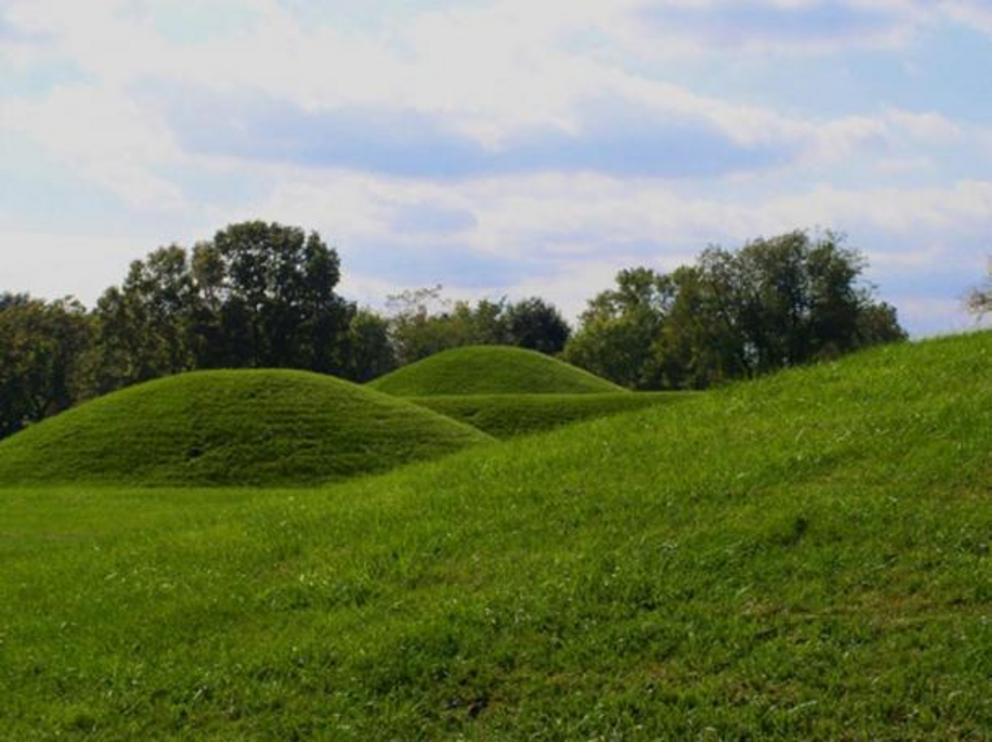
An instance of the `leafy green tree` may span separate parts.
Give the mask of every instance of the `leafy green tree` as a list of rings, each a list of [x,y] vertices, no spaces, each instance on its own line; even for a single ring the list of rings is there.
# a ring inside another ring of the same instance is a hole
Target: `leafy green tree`
[[[218,232],[210,244],[200,248],[194,262],[203,281],[203,295],[213,294],[220,303],[222,333],[238,339],[227,348],[235,365],[261,367],[299,367],[330,373],[342,371],[346,363],[341,353],[354,308],[333,291],[340,280],[340,262],[336,251],[328,247],[316,232],[306,233],[301,229],[256,220],[230,226]]]
[[[396,368],[396,358],[389,332],[389,321],[368,309],[359,309],[351,319],[348,334],[348,359],[347,378],[360,383],[367,382]]]
[[[682,266],[669,275],[675,299],[669,305],[651,349],[653,359],[657,366],[655,374],[659,388],[703,388],[751,373],[746,339],[741,335],[734,297],[727,292],[724,268],[708,273],[698,266]]]
[[[871,344],[903,339],[905,335],[891,306],[874,299],[874,288],[860,280],[866,263],[859,252],[843,247],[841,238],[829,232],[812,239],[807,232],[798,231],[750,242],[735,252],[712,246],[703,252],[696,264],[663,276],[643,267],[619,273],[616,288],[594,297],[582,318],[582,326],[566,347],[566,359],[632,388],[701,388],[730,379],[747,377],[844,353]]]
[[[441,284],[436,286],[409,290],[388,296],[387,307],[390,313],[390,333],[398,365],[405,365],[459,344],[452,336],[447,319],[452,302],[443,297]]]
[[[550,353],[560,352],[571,330],[554,306],[536,297],[512,303],[503,298],[496,301],[483,299],[475,303],[464,301],[453,302],[443,297],[441,285],[407,291],[389,297],[390,331],[398,361],[402,366],[446,349],[468,345],[515,345]]]
[[[899,325],[896,308],[885,302],[878,302],[864,307],[858,317],[856,329],[857,347],[865,347],[880,344],[903,341],[907,339],[909,334]]]
[[[106,290],[95,308],[96,343],[86,362],[89,395],[101,394],[129,384],[197,368],[238,367],[294,367],[329,373],[345,373],[350,363],[347,357],[349,324],[356,309],[333,291],[341,276],[338,256],[315,233],[305,234],[302,229],[261,222],[247,222],[219,231],[211,241],[197,244],[191,254],[179,245],[161,248],[132,264],[123,285]]]
[[[174,245],[154,251],[143,260],[134,261],[122,286],[109,288],[98,301],[95,311],[96,342],[87,363],[90,395],[101,394],[126,385],[188,370],[197,367],[195,331],[195,322],[198,300],[186,250]]]
[[[504,310],[506,333],[511,344],[552,355],[560,353],[564,348],[571,334],[571,329],[555,306],[538,297],[530,297],[508,305]]]
[[[620,271],[616,277],[616,288],[602,292],[589,301],[587,309],[581,316],[581,329],[565,345],[563,359],[625,386],[636,389],[655,388],[659,385],[659,370],[653,347],[659,335],[673,297],[671,279],[646,267]]]
[[[512,341],[509,335],[505,314],[508,305],[505,299],[494,301],[482,298],[474,306],[468,301],[457,301],[449,315],[437,318],[448,326],[451,337],[451,347],[470,345],[495,345],[510,344]]]
[[[859,333],[863,314],[872,312],[876,321],[891,320],[887,328],[875,327],[879,339],[897,339],[905,336],[891,308],[880,312],[873,295],[875,288],[860,281],[867,262],[858,251],[843,247],[843,239],[831,231],[812,239],[807,232],[795,231],[773,238],[752,241],[734,254],[715,248],[705,253],[700,260],[705,272],[712,277],[711,263],[715,261],[727,266],[720,293],[727,297],[736,316],[736,332],[744,342],[746,376],[839,355],[875,341]]]
[[[4,294],[0,299],[0,437],[12,434],[28,423],[38,421],[70,406],[77,395],[79,360],[90,342],[90,322],[81,304],[70,298],[48,303],[21,295]]]

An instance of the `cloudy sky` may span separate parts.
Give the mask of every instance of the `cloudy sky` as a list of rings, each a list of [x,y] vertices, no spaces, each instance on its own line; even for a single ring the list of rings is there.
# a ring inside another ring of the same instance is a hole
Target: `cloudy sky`
[[[346,295],[376,306],[397,289],[441,283],[454,296],[543,295],[573,314],[623,266],[674,268],[712,242],[728,246],[799,227],[839,229],[871,259],[870,278],[917,336],[969,326],[960,299],[983,276],[992,248],[992,0],[62,0],[0,0],[0,288],[52,297],[72,293],[91,303],[105,286],[120,281],[129,261],[169,242],[189,244],[236,220],[260,218],[317,229],[343,256]]]

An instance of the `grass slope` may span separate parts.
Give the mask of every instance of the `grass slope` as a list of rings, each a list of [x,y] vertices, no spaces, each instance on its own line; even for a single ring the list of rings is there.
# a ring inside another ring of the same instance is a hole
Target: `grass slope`
[[[508,438],[530,433],[542,432],[580,421],[643,409],[654,405],[671,403],[692,396],[688,393],[659,392],[655,393],[642,392],[636,393],[621,392],[600,394],[509,394],[487,395],[454,395],[427,397],[409,397],[411,401],[474,427],[497,438]]]
[[[152,485],[286,485],[312,483],[383,471],[407,462],[444,455],[487,438],[471,428],[412,404],[330,377],[302,372],[274,371],[218,371],[191,373],[143,384],[100,398],[28,429],[0,443],[0,483],[106,482]]]
[[[399,369],[369,383],[370,387],[389,394],[400,396],[467,395],[477,394],[592,393],[621,392],[621,387],[576,367],[535,351],[507,346],[469,346],[444,351]]]
[[[983,334],[887,348],[637,412],[587,422],[312,492],[185,490],[147,493],[122,488],[0,491],[0,727],[10,739],[54,736],[228,738],[422,739],[431,737],[580,739],[671,738],[983,738],[992,726],[992,334]]]

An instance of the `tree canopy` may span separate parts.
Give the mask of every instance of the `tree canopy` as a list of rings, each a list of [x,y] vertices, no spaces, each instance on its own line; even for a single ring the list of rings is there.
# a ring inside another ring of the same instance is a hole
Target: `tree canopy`
[[[812,238],[807,232],[797,231],[766,239],[752,241],[736,252],[713,246],[702,253],[696,263],[664,275],[643,267],[619,272],[615,288],[593,297],[582,317],[582,327],[565,348],[565,359],[632,388],[700,388],[729,379],[747,377],[836,355],[872,344],[905,338],[893,307],[875,300],[873,287],[860,280],[866,264],[860,252],[843,246],[843,240],[832,232]]]
[[[443,297],[441,285],[406,291],[389,297],[391,335],[399,365],[408,364],[450,348],[472,345],[513,345],[553,355],[562,351],[572,330],[556,307],[538,297],[526,298],[515,303],[502,298],[497,301],[483,299],[474,304],[466,301],[453,302]]]
[[[70,298],[48,303],[22,295],[4,294],[0,296],[0,437],[16,432],[25,424],[66,409],[76,399],[80,358],[89,342],[90,327],[83,306]]]
[[[72,298],[46,302],[20,294],[0,294],[0,438],[79,401],[139,382],[195,369],[230,368],[298,368],[365,382],[446,349],[473,345],[513,345],[557,356],[619,384],[635,389],[698,388],[834,356],[865,346],[905,338],[892,307],[874,298],[874,288],[862,279],[866,260],[832,233],[813,236],[802,230],[751,242],[736,251],[710,246],[695,263],[664,274],[641,266],[619,271],[615,286],[590,299],[575,333],[555,306],[541,298],[449,300],[439,285],[391,295],[385,315],[356,305],[336,293],[342,272],[339,256],[317,233],[275,223],[252,221],[231,225],[189,248],[169,244],[132,263],[121,284],[107,289],[90,312]],[[969,305],[978,313],[992,308],[992,289],[974,292]]]

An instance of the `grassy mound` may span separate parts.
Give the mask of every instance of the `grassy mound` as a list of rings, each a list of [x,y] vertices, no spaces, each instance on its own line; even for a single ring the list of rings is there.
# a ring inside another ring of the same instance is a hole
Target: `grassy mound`
[[[673,392],[643,393],[620,392],[600,394],[514,394],[482,395],[451,395],[431,397],[410,397],[411,401],[474,427],[497,438],[508,438],[530,433],[542,432],[580,421],[636,410],[689,398],[692,394]]]
[[[125,489],[0,491],[0,717],[8,737],[182,738],[759,739],[983,739],[992,725],[988,688],[992,647],[992,333],[886,348],[624,415],[600,419],[329,487],[306,498],[256,490],[179,490],[136,494]]]
[[[331,377],[302,372],[270,371],[219,371],[191,373],[143,384],[97,399],[26,430],[0,443],[0,483],[106,482],[151,485],[287,485],[318,482],[389,469],[410,461],[435,457],[483,440],[485,436],[468,427],[422,408]]]
[[[621,388],[610,382],[571,365],[534,351],[506,346],[470,346],[444,351],[404,367],[371,382],[369,386],[380,391],[398,396],[465,395],[479,394],[592,393],[620,392]]]

